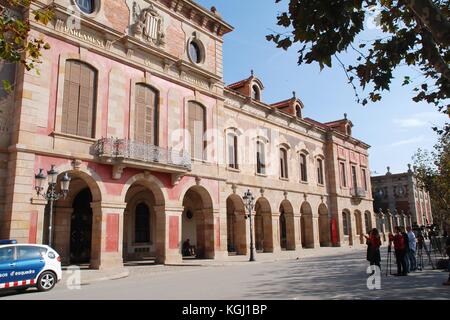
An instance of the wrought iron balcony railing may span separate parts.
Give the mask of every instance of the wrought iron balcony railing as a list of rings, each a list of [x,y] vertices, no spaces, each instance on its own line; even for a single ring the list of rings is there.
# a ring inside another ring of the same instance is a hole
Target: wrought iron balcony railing
[[[366,192],[364,188],[356,187],[358,188],[352,188],[350,189],[350,193],[352,197],[361,199],[366,197]]]
[[[183,150],[181,151],[175,150],[171,148],[167,149],[152,145],[126,139],[110,138],[105,138],[98,140],[95,146],[96,155],[100,158],[119,161],[137,161],[147,163],[152,163],[172,166],[187,170],[191,170],[191,158],[189,154]]]

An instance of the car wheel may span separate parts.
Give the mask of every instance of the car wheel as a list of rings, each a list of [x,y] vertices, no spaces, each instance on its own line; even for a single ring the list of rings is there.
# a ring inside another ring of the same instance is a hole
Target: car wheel
[[[53,289],[57,282],[57,280],[56,275],[52,272],[48,271],[44,271],[40,276],[37,283],[37,287],[38,291],[44,292]]]

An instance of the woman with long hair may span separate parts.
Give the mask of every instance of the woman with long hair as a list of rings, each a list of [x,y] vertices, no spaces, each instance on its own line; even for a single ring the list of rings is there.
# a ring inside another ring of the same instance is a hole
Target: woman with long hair
[[[381,242],[380,235],[377,229],[375,228],[370,231],[369,236],[369,237],[365,236],[366,240],[366,244],[368,245],[367,254],[367,259],[370,263],[370,265],[375,265],[381,268],[381,259],[380,250]]]

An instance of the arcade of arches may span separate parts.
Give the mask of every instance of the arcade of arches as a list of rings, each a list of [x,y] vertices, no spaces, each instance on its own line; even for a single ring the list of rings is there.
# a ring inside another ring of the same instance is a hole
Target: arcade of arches
[[[85,264],[95,268],[101,267],[110,260],[122,262],[153,259],[158,263],[166,263],[170,261],[180,261],[184,258],[216,259],[219,250],[231,255],[248,255],[250,247],[250,229],[243,200],[236,194],[230,194],[226,200],[226,210],[222,219],[226,221],[225,230],[220,228],[221,210],[215,210],[213,200],[207,188],[197,185],[189,187],[182,195],[181,206],[167,206],[166,196],[158,184],[142,177],[133,181],[124,192],[124,200],[122,207],[108,208],[102,201],[102,192],[93,178],[83,172],[71,172],[72,180],[69,195],[55,203],[54,236],[55,249],[61,253],[63,264]],[[332,238],[331,215],[326,204],[320,203],[314,211],[311,203],[304,201],[297,213],[290,201],[285,199],[275,209],[267,198],[261,197],[256,200],[253,215],[253,226],[255,251],[259,253],[272,253],[330,246],[335,245]],[[355,210],[352,214],[347,208],[342,211],[342,240],[350,245],[362,243],[363,233],[372,228],[371,213]],[[188,239],[191,250],[184,251],[185,243]],[[221,231],[226,235],[221,243]],[[118,234],[110,235],[111,230],[116,230]]]

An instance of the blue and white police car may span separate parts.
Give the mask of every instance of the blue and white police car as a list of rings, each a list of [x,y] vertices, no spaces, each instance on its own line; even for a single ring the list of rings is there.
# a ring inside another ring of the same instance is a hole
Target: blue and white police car
[[[10,289],[25,290],[30,287],[36,287],[40,291],[48,291],[54,288],[57,282],[62,279],[61,259],[57,252],[48,246],[44,245],[28,244],[19,244],[14,240],[0,240],[0,289]]]

